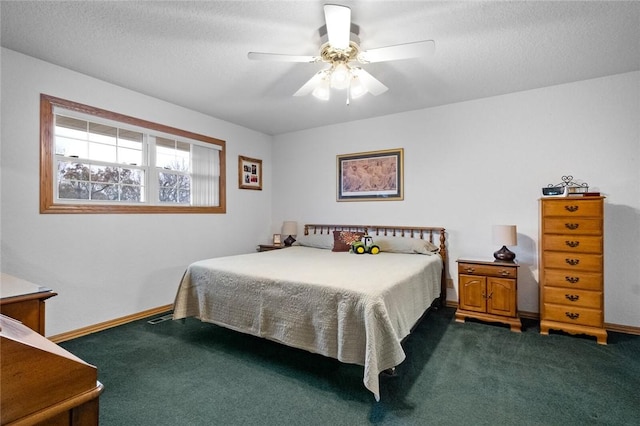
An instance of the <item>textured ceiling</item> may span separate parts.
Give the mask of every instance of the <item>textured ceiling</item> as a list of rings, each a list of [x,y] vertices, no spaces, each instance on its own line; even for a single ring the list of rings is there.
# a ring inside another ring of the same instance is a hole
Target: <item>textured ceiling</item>
[[[367,95],[346,105],[344,92],[333,91],[331,100],[325,103],[310,96],[293,98],[292,94],[324,65],[316,64],[248,61],[248,51],[309,55],[317,55],[321,41],[318,30],[324,23],[323,1],[105,1],[42,2],[38,1],[1,2],[1,46],[203,113],[272,135],[308,128],[458,102],[632,71],[640,69],[640,2],[542,2],[336,1],[352,8],[352,21],[359,26],[362,50],[428,39],[436,40],[436,53],[432,57],[366,65],[366,69],[390,89],[378,97]]]

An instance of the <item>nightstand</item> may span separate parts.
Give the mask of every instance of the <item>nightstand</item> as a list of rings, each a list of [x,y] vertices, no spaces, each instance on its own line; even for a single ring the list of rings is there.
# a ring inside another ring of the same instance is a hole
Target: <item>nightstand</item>
[[[288,247],[284,245],[264,244],[260,244],[257,249],[258,252],[262,252],[282,249]]]
[[[459,300],[455,318],[456,322],[465,322],[465,318],[474,318],[482,321],[503,323],[509,325],[512,332],[521,332],[521,323],[517,310],[517,273],[519,265],[513,262],[489,261],[458,259],[458,284]]]

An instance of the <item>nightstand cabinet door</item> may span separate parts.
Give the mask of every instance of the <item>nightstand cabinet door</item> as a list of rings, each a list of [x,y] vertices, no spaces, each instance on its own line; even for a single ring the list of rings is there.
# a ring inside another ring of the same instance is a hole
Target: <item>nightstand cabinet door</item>
[[[595,336],[599,344],[606,344],[607,333],[604,327],[604,301],[603,270],[604,262],[603,241],[604,237],[603,228],[604,197],[565,197],[563,198],[544,198],[540,200],[540,254],[539,258],[540,288],[540,330],[542,334],[548,334],[550,329],[561,330],[571,334],[585,334]]]
[[[460,297],[459,307],[465,310],[477,312],[486,312],[487,301],[486,300],[486,277],[481,277],[461,274],[459,277]]]
[[[459,297],[458,308],[455,315],[457,322],[464,322],[466,318],[472,318],[490,322],[499,322],[509,325],[512,331],[521,332],[521,324],[517,311],[517,273],[518,267],[517,263],[494,261],[464,260],[458,259],[458,287]]]
[[[516,284],[514,279],[494,278],[492,277],[487,280],[487,313],[515,317],[516,315]]]

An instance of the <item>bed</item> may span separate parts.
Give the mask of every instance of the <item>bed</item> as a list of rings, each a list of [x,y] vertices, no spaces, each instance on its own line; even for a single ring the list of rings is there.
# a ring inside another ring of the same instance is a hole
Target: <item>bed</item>
[[[445,275],[446,249],[444,228],[387,226],[306,224],[303,234],[293,246],[277,250],[202,260],[189,265],[179,285],[174,304],[173,319],[193,317],[234,330],[279,342],[286,345],[331,357],[342,362],[364,366],[363,384],[373,393],[376,400],[380,399],[379,374],[400,364],[406,358],[401,344],[429,309],[443,304],[446,296]],[[352,254],[347,251],[350,241],[369,234],[382,251],[378,254]]]

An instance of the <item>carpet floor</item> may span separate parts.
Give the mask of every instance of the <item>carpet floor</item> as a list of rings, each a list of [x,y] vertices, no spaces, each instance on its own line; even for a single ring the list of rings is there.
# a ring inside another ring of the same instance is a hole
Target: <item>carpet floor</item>
[[[515,333],[500,325],[468,321],[463,324],[454,322],[454,309],[444,309],[428,314],[404,344],[407,359],[398,367],[395,377],[381,376],[381,401],[377,403],[362,383],[363,368],[232,331],[193,319],[152,323],[145,319],[62,343],[63,347],[98,368],[98,376],[105,389],[100,398],[100,421],[103,426],[134,425],[551,425],[640,425],[640,336],[610,333],[607,346],[597,345],[594,338],[553,333],[548,336],[540,335],[536,323],[524,321],[523,333]]]

